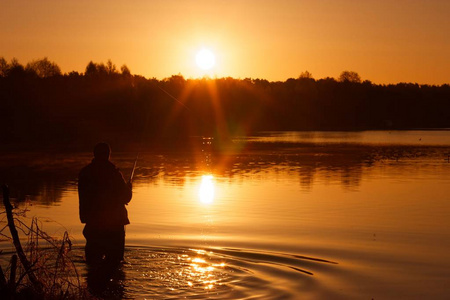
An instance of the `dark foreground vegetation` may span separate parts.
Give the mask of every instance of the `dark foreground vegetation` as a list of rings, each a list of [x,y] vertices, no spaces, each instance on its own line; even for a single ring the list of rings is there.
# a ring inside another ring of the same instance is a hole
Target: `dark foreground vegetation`
[[[0,212],[0,215],[6,214],[0,221],[0,241],[10,241],[15,250],[11,257],[10,263],[3,270],[4,260],[0,261],[0,291],[1,299],[73,299],[94,299],[82,283],[76,267],[70,257],[70,252],[72,244],[66,231],[61,241],[51,237],[40,229],[38,220],[34,217],[29,227],[23,222],[22,218],[27,211],[17,211],[11,204],[9,198],[9,188],[4,184],[2,187],[4,211]],[[28,241],[23,248],[19,232],[28,237]]]
[[[89,62],[84,73],[73,72],[62,75],[59,66],[45,58],[22,65],[13,59],[10,63],[0,57],[0,102],[1,150],[16,148],[25,149],[52,148],[74,150],[89,148],[99,140],[107,141],[124,150],[142,143],[147,147],[185,145],[194,136],[213,136],[224,142],[234,135],[243,135],[262,130],[360,130],[381,129],[450,128],[450,88],[448,84],[436,86],[401,83],[393,85],[379,85],[366,81],[362,81],[357,73],[344,71],[337,80],[332,78],[315,79],[307,72],[283,82],[271,82],[261,79],[206,78],[200,79],[185,79],[179,74],[163,80],[149,79],[131,73],[125,65],[118,70],[110,60],[106,64]]]

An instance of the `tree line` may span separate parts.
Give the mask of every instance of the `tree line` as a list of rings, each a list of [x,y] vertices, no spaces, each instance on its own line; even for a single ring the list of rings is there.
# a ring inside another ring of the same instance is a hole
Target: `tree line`
[[[450,128],[450,86],[446,84],[438,86],[403,83],[384,85],[374,84],[368,80],[362,81],[357,72],[345,71],[336,79],[330,78],[314,79],[310,72],[302,72],[299,77],[276,82],[260,79],[210,78],[186,79],[180,74],[161,80],[133,75],[125,64],[119,69],[109,60],[106,64],[89,62],[84,73],[72,72],[63,74],[57,64],[45,58],[32,61],[22,66],[15,58],[9,62],[0,57],[0,107],[1,143],[3,149],[51,147],[73,149],[85,149],[100,140],[108,141],[124,149],[142,144],[152,148],[163,145],[173,147],[186,146],[193,136],[214,136],[221,141],[225,141],[236,135],[247,135],[258,131],[281,130],[361,130],[429,128]]]

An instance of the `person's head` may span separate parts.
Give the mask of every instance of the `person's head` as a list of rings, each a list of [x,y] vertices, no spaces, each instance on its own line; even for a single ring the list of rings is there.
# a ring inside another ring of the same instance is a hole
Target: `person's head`
[[[109,160],[111,151],[109,144],[103,142],[99,142],[101,143],[96,144],[94,148],[94,155],[95,159],[100,160]]]

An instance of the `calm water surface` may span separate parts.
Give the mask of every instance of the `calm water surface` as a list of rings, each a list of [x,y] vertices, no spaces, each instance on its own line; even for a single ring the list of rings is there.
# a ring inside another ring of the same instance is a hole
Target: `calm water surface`
[[[132,201],[128,206],[131,223],[127,228],[126,263],[109,284],[104,297],[155,299],[335,299],[447,299],[450,292],[450,164],[447,159],[450,148],[450,131],[411,131],[407,132],[298,132],[266,133],[246,140],[262,147],[243,147],[241,151],[225,154],[210,151],[207,144],[191,155],[143,153],[138,163]],[[76,259],[82,269],[82,226],[79,222],[76,178],[79,168],[90,161],[90,153],[50,156],[33,153],[2,158],[1,179],[10,183],[17,204],[28,209],[27,217],[38,216],[43,223],[44,229],[53,234],[60,234],[67,228],[76,244]],[[113,153],[112,159],[128,177],[133,163],[133,153]]]

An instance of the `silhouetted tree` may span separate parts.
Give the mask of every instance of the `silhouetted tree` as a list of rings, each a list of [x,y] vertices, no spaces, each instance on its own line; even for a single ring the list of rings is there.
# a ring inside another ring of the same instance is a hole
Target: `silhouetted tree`
[[[112,63],[111,59],[109,59],[106,64],[106,71],[109,75],[116,74],[117,74],[117,70],[115,64]]]
[[[182,75],[180,74],[176,75],[172,75],[171,77],[167,78],[164,79],[164,81],[168,83],[169,88],[175,90],[180,91],[184,88],[186,81]]]
[[[302,72],[299,77],[301,79],[313,79],[313,78],[312,74],[308,71],[307,70],[303,72]]]
[[[56,76],[61,75],[61,71],[59,67],[56,63],[49,61],[47,57],[42,58],[44,59],[33,60],[26,65],[25,71],[36,74],[38,77],[43,78]]]
[[[23,143],[31,147],[42,145],[64,145],[84,148],[103,139],[124,147],[142,140],[152,147],[166,141],[173,147],[189,145],[189,136],[208,135],[224,138],[235,135],[243,135],[262,130],[342,130],[389,129],[450,127],[450,85],[435,86],[404,83],[385,85],[376,85],[367,80],[360,84],[360,77],[347,71],[338,81],[333,78],[313,79],[309,72],[282,82],[272,82],[262,79],[234,79],[230,77],[214,79],[186,79],[180,74],[162,80],[148,79],[138,75],[132,75],[126,66],[122,65],[120,76],[111,60],[106,64],[89,62],[84,73],[71,72],[62,76],[41,78],[26,71],[16,58],[9,63],[0,58],[0,126],[3,136],[0,148],[10,144]],[[36,68],[30,63],[28,69],[34,74]]]
[[[6,77],[8,73],[9,66],[5,58],[4,57],[0,57],[0,76],[2,77]]]
[[[26,75],[25,68],[21,65],[17,59],[18,58],[12,58],[8,68],[8,76],[13,77],[23,77]]]
[[[92,76],[97,74],[97,65],[92,61],[90,61],[86,67],[85,71],[85,75],[88,76]]]
[[[95,63],[91,61],[90,61],[86,67],[85,74],[85,75],[98,78],[104,78],[115,73],[116,68],[114,64],[109,60],[106,66],[104,63]]]
[[[99,63],[95,65],[97,66],[96,67],[97,75],[101,77],[105,77],[105,75],[109,75],[110,74],[107,66],[103,63]]]
[[[76,71],[72,71],[68,73],[67,76],[72,77],[79,77],[83,75]]]
[[[131,76],[131,74],[130,70],[127,66],[127,64],[126,66],[125,64],[121,66],[121,74],[125,76]]]
[[[361,83],[361,78],[357,72],[351,71],[344,71],[340,74],[339,79],[339,81],[342,82],[348,82],[357,83]]]

